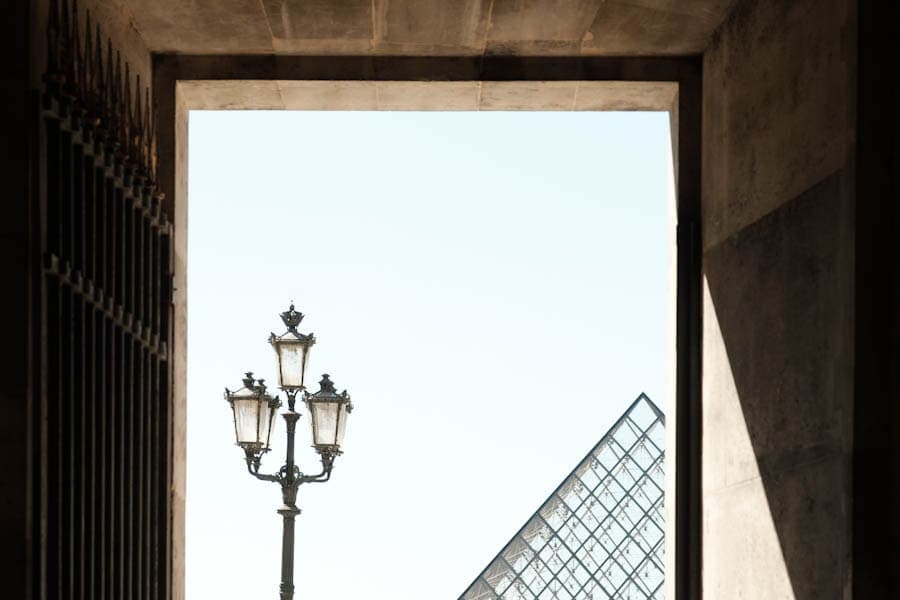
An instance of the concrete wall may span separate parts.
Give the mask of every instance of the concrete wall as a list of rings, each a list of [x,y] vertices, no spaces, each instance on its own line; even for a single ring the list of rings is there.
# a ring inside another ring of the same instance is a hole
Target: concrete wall
[[[703,562],[702,585],[707,598],[848,598],[851,592],[851,477],[853,394],[856,13],[854,3],[838,0],[741,0],[718,32],[704,58],[702,214],[704,282],[703,327]]]

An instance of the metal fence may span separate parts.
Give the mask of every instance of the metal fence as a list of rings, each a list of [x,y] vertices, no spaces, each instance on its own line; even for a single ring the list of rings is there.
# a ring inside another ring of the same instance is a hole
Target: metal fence
[[[51,0],[47,30],[48,65],[38,102],[39,204],[35,211],[42,253],[40,374],[41,386],[40,418],[36,420],[34,463],[35,540],[35,592],[42,598],[105,599],[161,599],[169,596],[170,374],[172,231],[155,184],[155,128],[149,90],[133,84],[129,71],[86,14],[81,16],[67,1]]]

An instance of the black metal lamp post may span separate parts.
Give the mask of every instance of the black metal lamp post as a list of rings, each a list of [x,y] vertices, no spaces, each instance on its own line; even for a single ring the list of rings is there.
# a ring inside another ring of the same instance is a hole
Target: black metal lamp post
[[[296,330],[304,316],[291,306],[281,317],[288,330],[280,336],[270,335],[269,341],[277,355],[279,387],[287,396],[288,410],[282,414],[286,424],[287,434],[286,462],[276,475],[260,473],[261,456],[268,451],[275,411],[282,405],[279,399],[268,394],[263,380],[254,378],[252,372],[246,373],[242,388],[236,391],[225,390],[225,396],[233,410],[237,445],[244,450],[248,470],[255,478],[280,484],[283,498],[283,505],[277,512],[283,516],[282,575],[280,590],[281,600],[293,600],[294,526],[295,518],[300,512],[296,505],[297,490],[301,484],[329,481],[335,458],[340,454],[347,416],[353,408],[347,391],[338,394],[328,374],[322,376],[319,391],[312,394],[305,392],[304,382],[310,347],[316,342],[313,334],[301,334]],[[295,400],[301,392],[309,412],[313,446],[321,457],[322,471],[315,475],[304,475],[294,463],[296,423],[301,416],[295,410]]]

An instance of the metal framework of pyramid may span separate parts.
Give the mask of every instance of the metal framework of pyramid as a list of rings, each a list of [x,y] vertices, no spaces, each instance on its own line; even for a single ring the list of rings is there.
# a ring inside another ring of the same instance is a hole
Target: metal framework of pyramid
[[[461,600],[660,600],[663,596],[664,566],[664,415],[646,395],[641,394],[588,454],[565,479],[460,597]]]

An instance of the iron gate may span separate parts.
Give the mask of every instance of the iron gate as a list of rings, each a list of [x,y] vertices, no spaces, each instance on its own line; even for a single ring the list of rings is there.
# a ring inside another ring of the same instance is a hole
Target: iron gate
[[[162,208],[162,196],[156,188],[156,126],[148,88],[143,90],[138,76],[133,89],[130,69],[93,24],[66,0],[51,0],[48,23],[48,61],[40,103],[40,201],[39,214],[43,268],[41,287],[42,333],[40,418],[36,420],[35,503],[36,525],[36,587],[42,599],[161,599],[169,596],[170,449],[172,258],[172,226]]]

